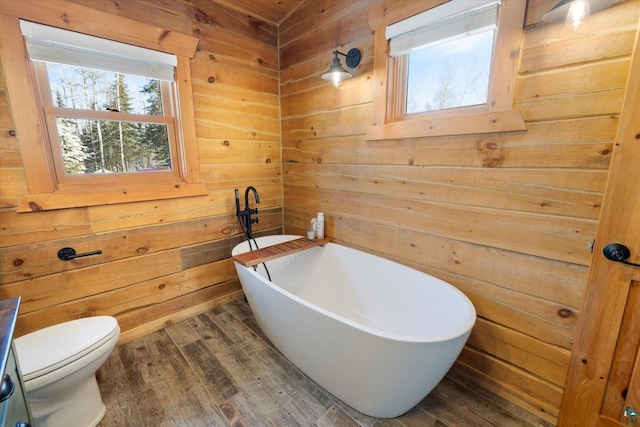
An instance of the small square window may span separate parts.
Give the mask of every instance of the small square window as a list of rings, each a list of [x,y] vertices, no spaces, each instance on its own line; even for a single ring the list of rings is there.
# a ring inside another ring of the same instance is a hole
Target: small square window
[[[479,33],[448,41],[410,52],[408,60],[405,114],[410,114],[487,104],[494,31],[490,29]]]
[[[397,22],[384,22],[385,28],[375,28],[374,79],[376,90],[374,94],[374,120],[367,134],[368,140],[520,130],[526,130],[521,114],[512,107],[526,2],[519,0],[451,0],[440,5]]]
[[[391,58],[399,58],[397,72],[400,76],[394,76],[398,82],[395,86],[404,98],[403,102],[395,104],[402,109],[392,112],[395,117],[417,113],[486,104],[490,78],[491,62],[500,1],[496,0],[474,1],[473,2],[454,0],[389,26],[386,30]]]

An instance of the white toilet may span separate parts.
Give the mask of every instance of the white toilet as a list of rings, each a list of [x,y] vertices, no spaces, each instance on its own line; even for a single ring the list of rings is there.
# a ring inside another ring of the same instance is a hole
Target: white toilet
[[[96,316],[71,321],[51,326],[14,339],[17,356],[35,425],[41,427],[92,427],[97,425],[104,416],[105,408],[96,380],[95,373],[107,359],[117,343],[120,333],[120,329],[116,319],[109,316]]]

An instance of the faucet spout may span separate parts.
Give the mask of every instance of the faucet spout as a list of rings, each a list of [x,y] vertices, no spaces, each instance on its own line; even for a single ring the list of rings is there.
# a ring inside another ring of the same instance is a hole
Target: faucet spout
[[[259,222],[259,218],[252,218],[251,216],[258,213],[258,208],[251,209],[249,203],[249,192],[253,193],[254,199],[256,204],[260,204],[258,193],[254,186],[248,186],[245,191],[245,205],[243,210],[240,210],[240,202],[237,188],[235,191],[236,215],[240,221],[248,238],[252,239],[252,225]]]
[[[254,194],[255,203],[258,204],[260,203],[259,198],[259,196],[257,190],[252,186],[250,186],[246,188],[245,193],[245,209],[248,209],[249,205],[249,200],[248,202],[249,197],[249,193],[250,191]]]

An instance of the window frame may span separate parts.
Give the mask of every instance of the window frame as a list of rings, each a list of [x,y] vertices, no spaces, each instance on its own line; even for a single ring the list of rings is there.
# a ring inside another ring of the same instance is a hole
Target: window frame
[[[52,161],[57,187],[61,191],[70,190],[90,184],[94,185],[102,185],[106,183],[112,183],[123,186],[140,185],[149,185],[155,183],[169,183],[180,180],[181,174],[179,165],[180,151],[179,136],[177,131],[179,128],[173,113],[175,110],[172,98],[174,82],[160,81],[163,109],[166,113],[161,116],[146,115],[99,110],[89,110],[56,106],[53,101],[52,93],[47,68],[47,63],[42,61],[31,61],[30,68],[35,77],[33,80],[37,87],[49,138],[49,155]],[[57,117],[87,120],[116,121],[162,124],[167,125],[168,141],[172,162],[171,170],[137,172],[120,172],[108,175],[100,174],[67,174],[65,170],[61,142],[58,134]]]
[[[526,125],[519,110],[513,108],[516,80],[520,56],[526,2],[519,0],[502,0],[495,39],[487,103],[485,104],[412,114],[403,114],[406,82],[407,56],[393,58],[389,56],[389,43],[386,37],[386,26],[400,21],[446,2],[434,1],[431,7],[402,11],[387,12],[388,19],[378,19],[374,22],[370,21],[370,25],[375,32],[374,50],[374,72],[373,121],[366,134],[366,140],[377,140],[464,134],[483,133],[526,130]]]
[[[200,182],[199,168],[189,59],[195,55],[198,39],[190,36],[64,1],[55,3],[53,8],[44,10],[42,3],[31,0],[4,2],[0,16],[0,52],[13,115],[29,192],[23,196],[18,205],[18,212],[26,212],[204,195],[208,194],[206,186]],[[33,87],[35,78],[32,74],[24,40],[19,25],[21,19],[176,55],[174,103],[179,107],[175,113],[177,143],[175,149],[178,172],[169,179],[158,180],[157,171],[150,172],[145,182],[133,183],[128,179],[132,174],[105,187],[97,187],[95,180],[88,174],[82,176],[84,182],[63,186],[57,177],[42,106]]]

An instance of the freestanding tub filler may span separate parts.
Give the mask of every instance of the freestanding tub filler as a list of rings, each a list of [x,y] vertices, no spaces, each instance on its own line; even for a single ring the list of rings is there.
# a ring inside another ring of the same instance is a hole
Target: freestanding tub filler
[[[370,416],[388,418],[399,416],[414,407],[440,382],[462,350],[476,319],[475,309],[467,297],[448,283],[416,270],[380,257],[333,243],[307,249],[266,262],[271,279],[269,280],[263,264],[254,267],[245,267],[236,261],[235,266],[245,294],[258,324],[276,347],[295,365],[318,384],[350,406]],[[256,241],[260,248],[300,238],[292,235],[259,237]],[[233,257],[250,250],[246,241],[233,248]]]

